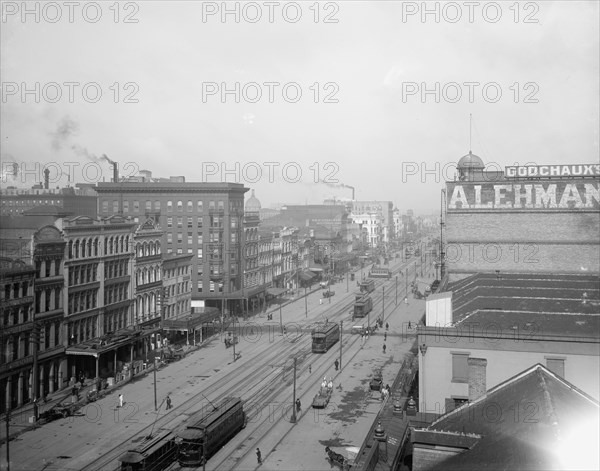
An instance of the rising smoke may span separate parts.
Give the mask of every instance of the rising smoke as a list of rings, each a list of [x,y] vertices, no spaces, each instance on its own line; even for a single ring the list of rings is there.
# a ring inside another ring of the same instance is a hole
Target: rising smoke
[[[79,124],[67,116],[65,116],[59,123],[56,130],[50,134],[52,137],[52,146],[53,150],[57,151],[61,150],[64,145],[70,140],[70,138],[76,135],[79,129]]]

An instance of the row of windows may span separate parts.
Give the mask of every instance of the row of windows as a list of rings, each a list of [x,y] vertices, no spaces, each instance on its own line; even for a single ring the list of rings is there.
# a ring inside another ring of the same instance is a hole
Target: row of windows
[[[59,309],[62,307],[62,288],[58,287],[53,289],[46,289],[36,293],[35,303],[37,304],[35,308],[37,313],[46,312]]]
[[[189,280],[184,282],[176,283],[176,284],[165,287],[165,294],[167,298],[170,298],[180,294],[188,293],[190,290],[190,284]]]
[[[468,364],[469,354],[464,353],[456,353],[452,355],[452,382],[459,383],[467,383],[469,380],[469,371]],[[546,365],[549,370],[561,377],[564,378],[565,370],[565,359],[563,358],[546,357]]]
[[[0,319],[2,323],[1,325],[5,326],[16,325],[29,322],[29,308],[13,309],[7,308],[3,310],[3,315]]]
[[[2,291],[4,295],[2,299],[3,301],[7,301],[11,299],[19,299],[25,296],[31,296],[29,289],[29,281],[22,281],[24,282],[8,283],[4,284],[4,288]]]
[[[97,290],[89,290],[71,294],[69,296],[68,313],[72,314],[89,310],[95,308],[97,305]]]
[[[169,269],[165,269],[164,272],[164,278],[172,278],[176,276],[180,276],[188,274],[190,270],[190,267],[177,267],[175,268]]]
[[[1,202],[2,206],[23,206],[32,207],[32,206],[45,204],[46,205],[62,205],[62,201],[58,200],[8,200],[2,199]]]
[[[105,305],[119,302],[128,299],[128,283],[122,283],[105,288],[105,295],[104,293]]]
[[[108,213],[110,207],[113,213],[118,213],[122,203],[122,212],[127,213],[131,210],[134,212],[140,212],[140,200],[125,200],[121,202],[120,200],[114,200],[110,201],[104,200],[102,203],[102,213]],[[167,212],[173,212],[174,206],[177,212],[183,212],[185,207],[185,211],[190,212],[204,212],[204,201],[196,201],[195,205],[193,200],[189,200],[185,201],[181,200],[175,201],[167,200]],[[145,211],[161,211],[161,200],[146,200],[143,202]],[[224,211],[225,207],[224,201],[220,200],[216,202],[212,200],[207,205],[209,211]],[[231,200],[229,207],[231,211],[242,208],[242,201]]]
[[[36,260],[35,265],[36,267],[37,277],[40,278],[55,276],[60,276],[60,270],[61,258],[56,258],[54,259]]]
[[[165,318],[169,318],[176,317],[180,314],[185,312],[189,312],[190,308],[190,300],[181,300],[174,304],[168,305],[165,308]]]
[[[91,317],[68,323],[68,333],[69,345],[80,343],[97,337],[97,330],[96,325],[97,321],[96,317]]]
[[[127,260],[117,260],[105,262],[105,279],[110,279],[128,275],[129,273],[128,271],[129,265]]]

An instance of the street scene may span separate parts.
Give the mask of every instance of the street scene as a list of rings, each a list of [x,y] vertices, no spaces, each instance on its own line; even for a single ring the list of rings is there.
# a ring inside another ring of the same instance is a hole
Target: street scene
[[[0,471],[338,470],[343,471],[600,470],[600,73],[600,3],[594,0],[486,2],[419,1],[353,2],[154,1],[68,2],[0,1]]]

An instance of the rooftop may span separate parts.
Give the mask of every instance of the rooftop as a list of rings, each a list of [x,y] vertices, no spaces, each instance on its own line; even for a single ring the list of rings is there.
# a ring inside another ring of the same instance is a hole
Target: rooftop
[[[439,463],[431,469],[437,470],[526,469],[550,470],[555,469],[598,469],[598,457],[599,403],[585,393],[539,364],[537,364],[491,389],[481,397],[442,416],[425,429],[416,431],[413,439],[414,443],[449,445],[458,448],[459,453]],[[458,434],[465,438],[452,445],[452,434]]]
[[[453,324],[470,324],[489,325],[493,323],[503,330],[508,330],[525,325],[538,326],[543,330],[536,333],[550,334],[555,333],[578,336],[600,335],[600,278],[595,275],[541,274],[476,274],[450,284],[445,291],[452,291]]]

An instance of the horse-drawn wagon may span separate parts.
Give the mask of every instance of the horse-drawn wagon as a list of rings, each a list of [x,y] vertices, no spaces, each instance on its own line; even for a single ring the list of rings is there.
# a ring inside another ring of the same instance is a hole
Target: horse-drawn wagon
[[[333,388],[331,382],[328,384],[324,381],[320,388],[318,393],[315,396],[312,403],[312,408],[325,408],[328,404],[332,394]]]

